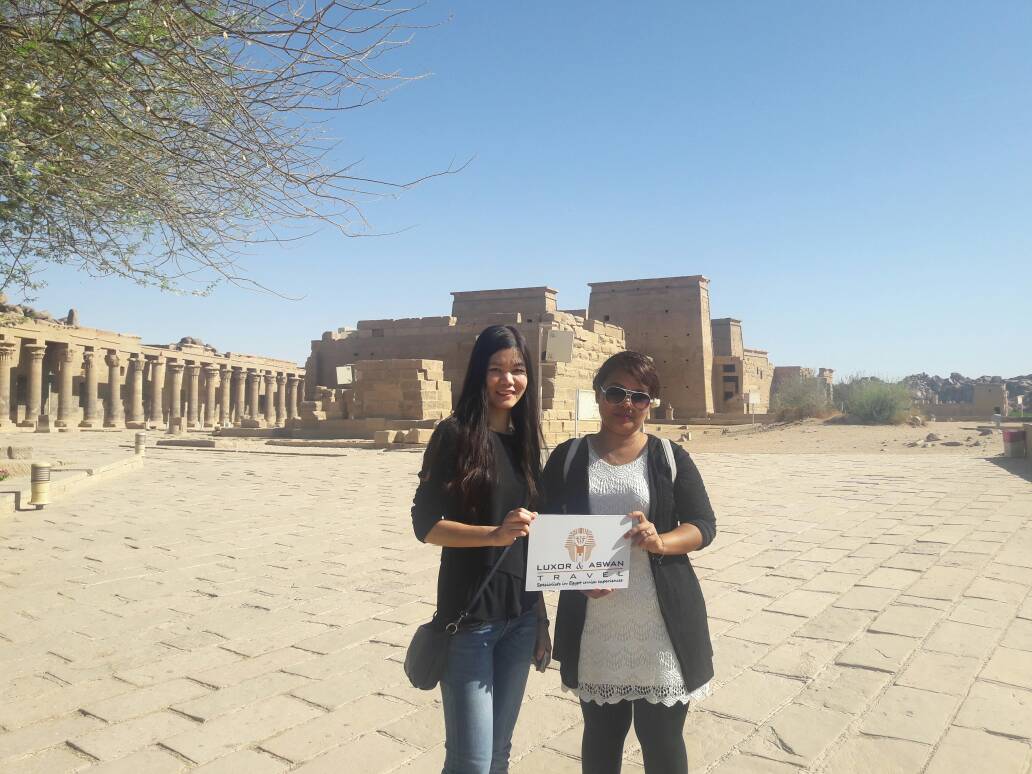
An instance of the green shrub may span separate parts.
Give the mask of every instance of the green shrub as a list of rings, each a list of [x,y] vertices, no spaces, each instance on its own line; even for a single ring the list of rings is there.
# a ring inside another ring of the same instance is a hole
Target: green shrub
[[[913,401],[908,389],[902,382],[887,382],[874,377],[857,377],[850,377],[843,385],[836,385],[835,392],[836,402],[841,404],[848,421],[863,424],[902,424],[913,414]]]
[[[826,381],[813,377],[796,377],[779,382],[777,390],[772,399],[772,411],[779,421],[794,421],[811,417],[824,417],[832,413],[832,407],[829,400]]]

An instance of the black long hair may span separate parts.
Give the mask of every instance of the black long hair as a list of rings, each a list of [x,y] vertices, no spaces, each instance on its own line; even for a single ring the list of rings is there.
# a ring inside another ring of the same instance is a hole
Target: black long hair
[[[538,501],[541,466],[541,446],[540,413],[536,370],[524,338],[515,326],[492,325],[486,328],[479,335],[472,351],[460,395],[454,413],[459,430],[456,487],[463,509],[466,513],[475,514],[487,504],[494,484],[494,455],[488,422],[489,410],[486,382],[490,359],[496,352],[507,349],[516,349],[522,358],[527,376],[527,387],[521,399],[510,412],[519,457],[518,462],[526,481],[531,507]]]

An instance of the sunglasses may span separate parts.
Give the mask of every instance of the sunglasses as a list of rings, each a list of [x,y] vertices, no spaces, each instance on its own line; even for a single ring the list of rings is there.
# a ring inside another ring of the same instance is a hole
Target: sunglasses
[[[605,399],[609,404],[618,405],[629,399],[632,405],[638,409],[644,409],[650,406],[652,399],[650,395],[644,392],[629,390],[617,385],[611,385],[604,388],[603,393]]]

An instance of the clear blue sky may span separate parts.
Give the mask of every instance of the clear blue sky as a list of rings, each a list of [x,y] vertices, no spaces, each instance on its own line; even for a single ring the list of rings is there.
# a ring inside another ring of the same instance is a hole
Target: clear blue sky
[[[361,173],[403,181],[476,156],[463,173],[433,180],[397,199],[370,203],[365,212],[379,232],[410,228],[395,236],[346,240],[327,232],[287,249],[264,250],[247,261],[255,279],[303,301],[289,301],[227,287],[204,299],[170,296],[112,280],[99,282],[54,269],[36,305],[60,314],[75,305],[85,325],[137,333],[159,344],[191,334],[222,348],[305,360],[310,339],[359,319],[447,314],[451,291],[547,284],[559,289],[561,308],[585,306],[587,282],[700,273],[711,278],[712,315],[742,318],[747,346],[768,349],[775,364],[799,364],[889,376],[916,372],[1017,375],[1032,372],[1032,8],[1030,2],[651,2],[491,2],[435,0],[423,16],[447,22],[424,32],[393,62],[404,70],[432,74],[394,93],[387,102],[343,115],[333,129],[344,138],[339,161],[362,159]]]

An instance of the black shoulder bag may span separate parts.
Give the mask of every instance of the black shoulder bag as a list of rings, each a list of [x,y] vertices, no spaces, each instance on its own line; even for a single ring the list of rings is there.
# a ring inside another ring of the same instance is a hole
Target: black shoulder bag
[[[485,578],[468,604],[454,621],[441,628],[437,623],[436,616],[429,622],[418,627],[408,648],[404,664],[405,672],[414,688],[425,690],[431,690],[436,687],[444,673],[447,663],[450,639],[458,630],[462,623],[483,593],[487,585],[515,542],[506,547]]]

